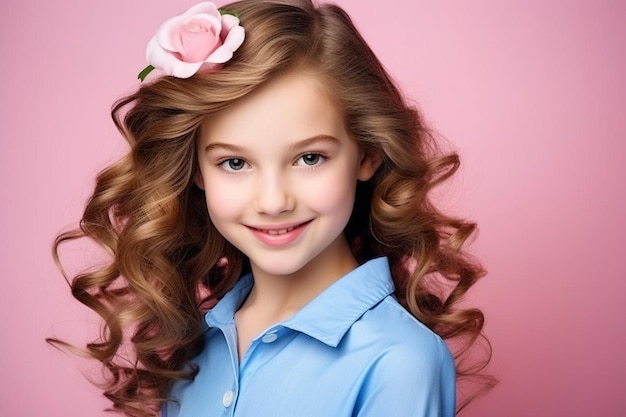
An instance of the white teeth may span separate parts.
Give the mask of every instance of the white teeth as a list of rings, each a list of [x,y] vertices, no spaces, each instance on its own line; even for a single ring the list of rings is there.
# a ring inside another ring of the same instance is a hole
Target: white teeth
[[[286,229],[272,230],[263,230],[263,232],[264,232],[271,235],[279,235],[284,234],[288,232],[293,230],[296,227],[290,227]]]

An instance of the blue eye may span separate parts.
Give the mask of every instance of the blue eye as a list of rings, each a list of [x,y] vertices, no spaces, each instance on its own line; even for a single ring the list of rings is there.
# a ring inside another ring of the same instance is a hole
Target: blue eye
[[[312,166],[316,166],[320,164],[325,160],[324,156],[318,153],[307,153],[301,156],[300,156],[298,160],[297,165],[302,165],[312,167]]]
[[[220,163],[220,166],[225,170],[230,172],[234,172],[239,171],[245,168],[247,164],[243,159],[237,158],[230,158]]]

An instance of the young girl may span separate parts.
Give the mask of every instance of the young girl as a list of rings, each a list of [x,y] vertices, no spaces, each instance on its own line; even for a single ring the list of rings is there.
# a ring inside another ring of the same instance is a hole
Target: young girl
[[[458,169],[458,156],[438,154],[436,143],[414,108],[408,107],[396,87],[341,8],[331,5],[314,5],[308,0],[246,0],[218,9],[210,3],[201,3],[164,22],[147,46],[150,66],[139,75],[142,79],[155,67],[162,73],[150,76],[137,92],[115,103],[112,116],[131,147],[127,155],[101,173],[78,230],[59,235],[55,245],[85,236],[96,241],[112,253],[112,261],[103,268],[76,276],[71,284],[75,297],[105,319],[103,338],[87,346],[88,354],[102,362],[111,375],[104,388],[115,408],[130,416],[336,416],[452,416],[455,412],[455,375],[462,375],[442,338],[461,341],[459,356],[479,335],[484,321],[481,311],[458,308],[457,301],[483,273],[461,250],[475,225],[440,213],[429,200],[429,192]]]

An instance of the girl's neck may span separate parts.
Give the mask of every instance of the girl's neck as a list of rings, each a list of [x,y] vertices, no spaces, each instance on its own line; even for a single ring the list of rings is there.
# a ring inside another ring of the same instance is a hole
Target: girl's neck
[[[251,264],[254,278],[254,285],[249,295],[235,315],[235,321],[238,338],[238,354],[241,361],[252,340],[269,327],[287,319],[293,315],[329,286],[356,267],[357,263],[349,248],[343,235],[301,269],[289,275],[278,275],[270,274]]]
[[[240,310],[253,310],[256,316],[275,323],[290,317],[328,287],[356,267],[357,263],[343,235],[329,247],[298,271],[288,275],[275,275],[269,274],[252,264],[252,271],[254,278],[254,286]]]

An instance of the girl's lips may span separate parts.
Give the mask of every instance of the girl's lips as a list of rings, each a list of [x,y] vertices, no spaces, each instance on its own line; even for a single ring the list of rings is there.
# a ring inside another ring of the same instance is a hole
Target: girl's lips
[[[294,225],[273,227],[256,227],[248,226],[248,227],[256,238],[265,245],[274,247],[278,247],[290,244],[294,241],[304,232],[311,221],[305,222]]]

